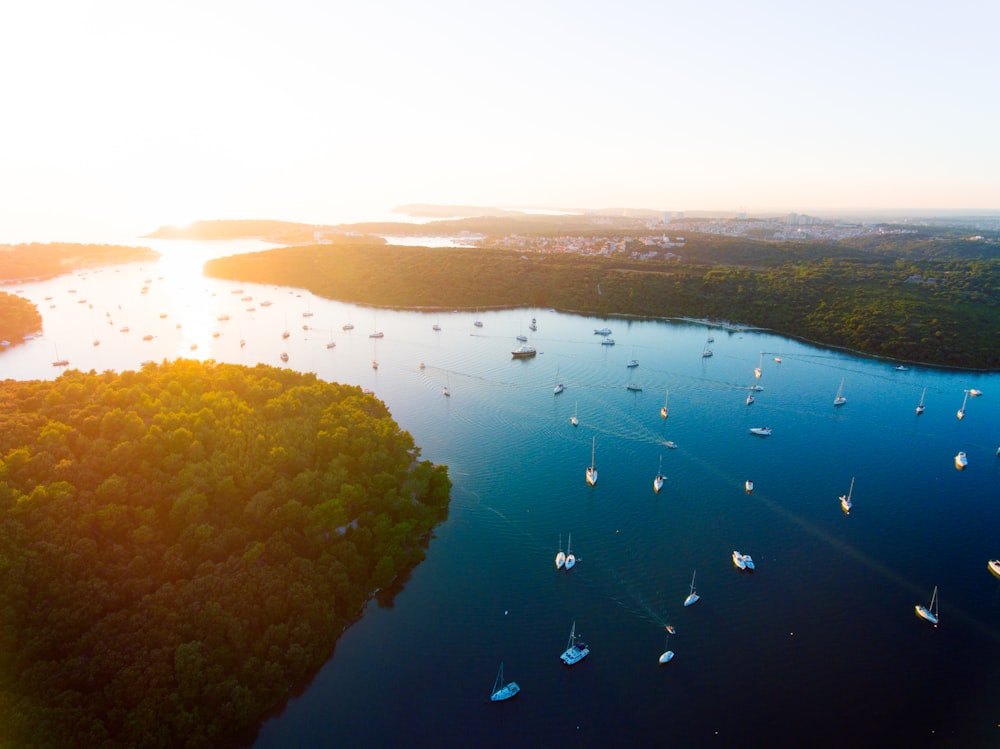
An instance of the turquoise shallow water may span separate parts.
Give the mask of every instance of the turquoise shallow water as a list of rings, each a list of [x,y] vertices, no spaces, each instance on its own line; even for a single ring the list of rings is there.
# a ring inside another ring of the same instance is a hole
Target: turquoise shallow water
[[[758,332],[711,329],[697,323],[585,318],[542,310],[436,314],[372,310],[313,298],[307,292],[202,279],[195,264],[174,255],[147,267],[129,266],[16,287],[46,315],[45,336],[0,356],[0,377],[54,377],[56,357],[83,369],[132,368],[142,361],[178,355],[277,365],[284,350],[291,366],[372,389],[432,461],[448,464],[454,485],[451,513],[430,544],[427,557],[388,607],[372,602],[310,686],[263,726],[255,746],[512,746],[707,745],[711,743],[803,746],[861,738],[926,745],[989,746],[1000,740],[1000,583],[985,568],[1000,546],[1000,376],[944,372],[862,359]],[[523,691],[510,703],[491,704],[487,697],[500,661]],[[559,660],[573,621],[593,652],[578,665],[567,669]],[[939,585],[941,625],[936,629],[914,616],[914,604],[926,602]],[[560,533],[581,560],[569,574],[554,569]],[[520,332],[540,351],[534,360],[511,360]],[[730,562],[733,548],[754,555],[756,571],[740,574]],[[673,662],[658,666],[667,623],[675,627]],[[594,438],[600,477],[593,490],[583,481]],[[838,500],[854,477],[854,510],[845,517]],[[702,601],[682,607],[694,569]],[[762,362],[761,390],[750,407],[744,399]],[[955,418],[967,387],[984,391],[968,401],[965,420]],[[667,484],[658,496],[651,487],[661,458]],[[616,346],[602,346],[594,328],[610,326]],[[969,453],[969,467],[960,473],[952,462],[959,449]],[[768,439],[750,436],[749,427],[767,425],[775,430]],[[831,405],[842,379],[847,405]],[[913,412],[926,387],[926,414]],[[710,333],[714,357],[700,356]],[[669,419],[659,416],[669,390]]]

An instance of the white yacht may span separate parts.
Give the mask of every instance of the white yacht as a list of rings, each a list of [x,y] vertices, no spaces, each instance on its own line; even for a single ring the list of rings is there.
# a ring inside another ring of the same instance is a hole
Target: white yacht
[[[919,604],[915,606],[915,613],[932,624],[936,627],[939,621],[938,614],[938,590],[936,585],[933,590],[931,601],[926,607]]]
[[[674,656],[674,651],[669,650],[668,646],[669,640],[669,630],[666,635],[665,644],[665,651],[660,655],[658,659],[658,663],[662,665],[672,660]]]
[[[537,351],[533,346],[523,345],[511,352],[513,358],[530,358],[536,356]]]
[[[567,571],[571,569],[575,566],[577,560],[575,556],[571,550],[571,535],[570,533],[567,545],[567,550],[565,558],[564,567]]]
[[[754,484],[752,480],[748,479],[745,482],[745,490],[747,494],[751,494],[754,488]]]
[[[841,506],[845,514],[849,514],[852,507],[852,495],[855,478],[853,476],[850,486],[849,491],[846,495],[842,495],[839,499],[840,499]]]
[[[655,493],[659,493],[662,488],[664,482],[666,477],[662,473],[662,456],[660,456],[660,466],[656,475],[654,479],[653,486]]]
[[[993,559],[988,561],[988,568],[991,573],[996,577],[1000,577],[1000,559]]]
[[[565,564],[566,558],[566,554],[562,551],[561,537],[560,533],[559,540],[559,550],[555,558],[555,564],[557,571],[563,568]]]
[[[968,464],[967,454],[963,451],[961,451],[954,457],[955,465],[958,470],[962,470],[966,468]]]
[[[569,638],[566,650],[560,655],[560,659],[567,665],[574,665],[588,655],[590,651],[588,645],[577,638],[575,634],[575,623],[574,621]]]
[[[745,570],[746,568],[744,557],[738,550],[733,550],[732,555],[732,560],[734,564],[737,568],[741,570]]]
[[[595,329],[594,334],[605,336],[610,335],[612,332],[610,328],[604,327],[605,328]]]
[[[695,584],[695,580],[696,570],[692,576],[692,580],[690,586],[690,593],[686,598],[683,605],[687,607],[693,604],[699,600],[700,596],[696,593]]]
[[[843,396],[843,391],[844,379],[843,377],[839,387],[833,403],[834,406],[840,406],[844,405],[847,401],[846,397]]]
[[[499,670],[492,689],[490,699],[495,702],[509,699],[515,696],[519,693],[520,689],[519,685],[514,681],[504,683],[503,668],[503,663],[501,663]]]
[[[750,433],[759,436],[770,436],[772,433],[772,429],[769,427],[754,427],[749,429]]]

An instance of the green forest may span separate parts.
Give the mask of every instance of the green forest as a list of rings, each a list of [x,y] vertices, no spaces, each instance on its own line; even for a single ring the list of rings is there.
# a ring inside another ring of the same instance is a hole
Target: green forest
[[[9,246],[2,249],[2,262],[0,266],[0,281],[24,281],[52,277],[79,269],[138,261],[152,261],[159,258],[159,253],[148,248],[101,244],[51,243],[32,243]]]
[[[421,460],[412,438],[394,422],[384,404],[358,388],[322,382],[316,376],[265,366],[247,367],[180,360],[121,373],[68,371],[54,381],[0,381],[0,747],[227,747],[250,741],[265,716],[279,708],[330,656],[339,636],[377,590],[390,597],[423,556],[433,528],[447,515],[450,486],[446,468]]]
[[[1000,258],[994,246],[945,237],[910,236],[875,242],[761,242],[701,235],[686,241],[682,258],[636,259],[624,253],[604,256],[569,253],[530,253],[504,249],[400,247],[368,242],[292,247],[214,260],[205,265],[205,274],[217,277],[306,288],[317,295],[374,306],[451,309],[534,306],[600,316],[626,315],[653,318],[708,318],[770,329],[783,335],[890,359],[941,366],[994,370],[1000,368]]]
[[[0,292],[0,340],[7,341],[11,346],[21,342],[25,336],[38,332],[42,327],[42,318],[35,304],[17,295],[4,292]]]

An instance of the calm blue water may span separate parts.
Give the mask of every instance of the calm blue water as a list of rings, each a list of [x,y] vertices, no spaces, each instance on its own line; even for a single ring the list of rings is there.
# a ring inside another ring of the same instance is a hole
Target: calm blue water
[[[197,275],[203,257],[252,249],[250,244],[153,243],[168,254],[158,264],[127,266],[14,287],[37,304],[46,319],[43,337],[0,355],[0,377],[57,377],[57,357],[83,369],[124,369],[146,360],[184,356],[277,365],[284,350],[292,367],[372,389],[432,461],[448,464],[454,487],[450,517],[437,531],[424,561],[388,608],[373,602],[308,688],[262,728],[255,746],[596,746],[813,745],[860,738],[917,745],[994,746],[1000,743],[1000,585],[985,566],[1000,550],[1000,376],[942,372],[913,366],[909,371],[751,331],[708,330],[703,324],[583,318],[544,310],[435,314],[375,310],[318,299],[303,291],[209,280]],[[572,669],[558,661],[574,620],[592,654]],[[510,703],[490,704],[488,697],[499,662],[523,692]],[[914,616],[914,604],[926,603],[939,585],[941,625],[936,629]],[[560,534],[581,560],[569,574],[554,569]],[[528,361],[511,360],[517,333],[527,334],[540,355]],[[754,555],[755,573],[737,573],[729,557],[734,548]],[[599,480],[593,490],[583,481],[594,437]],[[838,500],[854,477],[854,510],[845,517]],[[761,392],[749,408],[744,399],[762,360]],[[658,666],[669,622],[674,661]],[[955,418],[967,387],[985,393],[968,401],[965,420]],[[701,602],[683,608],[694,569]],[[602,346],[593,329],[610,326],[617,346]],[[668,482],[658,496],[651,487],[661,459]],[[952,462],[959,449],[968,452],[970,466],[960,473]],[[749,427],[767,425],[775,431],[769,439],[750,436]],[[848,403],[838,410],[831,404],[842,379]],[[925,387],[926,414],[913,413]],[[715,356],[700,356],[710,333]],[[669,389],[669,419],[658,414]]]

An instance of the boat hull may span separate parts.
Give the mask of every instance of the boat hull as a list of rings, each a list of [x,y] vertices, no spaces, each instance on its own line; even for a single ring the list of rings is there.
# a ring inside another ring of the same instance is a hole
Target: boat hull
[[[503,687],[492,694],[491,695],[490,699],[495,702],[504,701],[512,698],[518,694],[520,690],[519,685],[515,682],[510,682]]]
[[[915,612],[918,616],[935,625],[938,625],[938,617],[933,614],[927,607],[920,605],[915,605]]]

